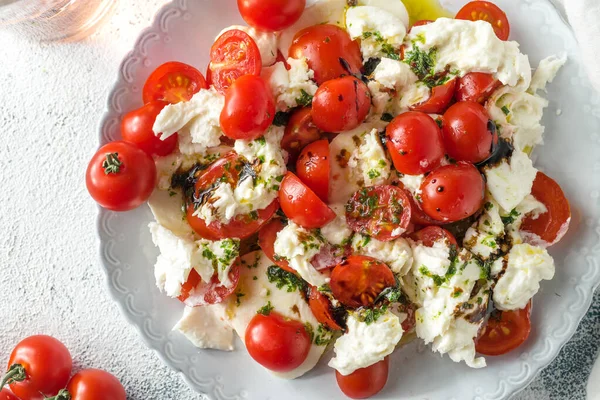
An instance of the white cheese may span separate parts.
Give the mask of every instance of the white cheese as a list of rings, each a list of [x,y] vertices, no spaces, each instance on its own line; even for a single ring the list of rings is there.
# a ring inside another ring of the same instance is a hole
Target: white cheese
[[[560,56],[551,56],[546,58],[541,61],[533,76],[531,84],[529,89],[531,93],[535,93],[540,90],[546,90],[547,83],[552,83],[559,71],[565,64],[567,61],[566,53]]]
[[[380,83],[386,88],[397,90],[408,87],[416,82],[418,78],[406,63],[388,58],[382,58],[380,62],[372,73],[372,78]]]
[[[409,25],[409,15],[407,10],[402,1],[403,0],[358,0],[358,6],[371,6],[379,8],[384,10],[392,14],[401,21],[408,30]]]
[[[172,176],[179,170],[185,171],[188,170],[198,163],[207,165],[219,159],[221,155],[231,151],[231,148],[226,146],[217,146],[206,150],[205,154],[182,154],[178,152],[162,157],[155,157],[155,163],[157,171],[157,188],[161,190],[167,190],[171,189],[171,184]]]
[[[164,140],[179,131],[179,150],[184,154],[205,153],[208,148],[218,146],[223,133],[220,127],[220,115],[224,106],[224,97],[212,87],[208,89],[202,89],[192,97],[190,101],[177,103],[166,106],[157,117],[152,130]]]
[[[346,376],[359,369],[368,367],[382,360],[394,351],[396,346],[402,337],[403,331],[399,318],[390,311],[388,310],[373,322],[369,324],[360,320],[358,316],[354,314],[350,314],[347,321],[347,332],[336,341],[334,348],[336,356],[329,361],[329,366]]]
[[[403,22],[393,14],[381,8],[370,6],[358,6],[349,8],[346,13],[346,24],[348,32],[352,39],[361,39],[361,50],[365,61],[371,58],[391,57],[390,51],[392,51],[396,57],[406,35],[406,28]]]
[[[407,274],[410,270],[413,262],[411,246],[406,239],[400,238],[386,243],[370,237],[357,234],[352,241],[352,247],[355,253],[371,257],[383,262],[387,264],[394,273],[401,277]]]
[[[487,187],[493,198],[504,210],[511,210],[517,206],[531,191],[537,172],[530,158],[523,152],[515,149],[512,154],[510,161],[504,160],[499,164],[485,170],[485,175],[487,179]]]
[[[348,242],[353,233],[347,224],[345,214],[345,204],[334,204],[329,207],[336,213],[337,217],[331,222],[321,228],[321,233],[327,242],[335,246],[343,246]]]
[[[393,100],[391,92],[384,88],[382,84],[376,81],[369,81],[367,85],[369,90],[371,94],[372,106],[370,112],[370,116],[381,116],[382,114],[390,111],[393,104],[392,101]]]
[[[260,52],[263,66],[268,66],[273,65],[276,61],[278,49],[278,35],[274,32],[267,32],[258,30],[252,27],[237,25],[233,25],[221,31],[217,38],[227,31],[237,29],[235,30],[240,30],[248,34],[255,42]]]
[[[421,186],[425,177],[424,175],[407,175],[403,174],[399,177],[399,181],[403,184],[405,189],[409,191],[415,197],[420,196],[422,192],[421,190]]]
[[[511,250],[508,255],[508,261],[506,270],[497,283],[493,291],[493,298],[496,308],[503,310],[516,310],[525,308],[530,299],[539,291],[541,280],[551,280],[554,276],[555,270],[554,261],[545,249],[527,244],[516,244]]]
[[[225,239],[217,241],[211,241],[202,239],[195,242],[202,256],[194,267],[201,277],[204,282],[210,282],[212,276],[216,273],[220,283],[224,286],[229,288],[234,286],[229,277],[229,273],[234,263],[239,256],[240,242],[238,239]]]
[[[444,335],[438,337],[433,341],[432,350],[443,354],[447,353],[452,360],[457,363],[464,361],[470,368],[482,368],[486,366],[486,362],[483,357],[475,358],[476,353],[474,340],[478,337],[478,333],[481,326],[482,322],[472,323],[462,318],[458,318],[453,321]]]
[[[513,244],[522,244],[524,237],[530,239],[527,232],[520,232],[520,228],[525,217],[528,216],[536,220],[542,214],[546,213],[548,210],[544,204],[540,202],[532,195],[528,195],[516,208],[506,215],[503,216],[513,218],[513,222],[507,225],[507,232],[510,234]],[[531,245],[532,241],[528,240]]]
[[[186,237],[193,236],[194,232],[187,220],[186,214],[183,208],[183,195],[180,190],[173,191],[173,190],[166,191],[157,189],[153,192],[148,201],[148,204],[155,218],[156,222],[176,235],[182,237]]]
[[[227,351],[234,351],[234,337],[232,328],[225,320],[223,311],[223,307],[212,305],[211,306],[195,307],[186,307],[182,317],[172,330],[182,333],[194,346],[204,349],[213,349]]]
[[[475,224],[467,230],[465,237],[463,241],[463,246],[482,259],[487,260],[494,255],[498,254],[501,250],[501,245],[500,240],[503,239],[505,232],[504,224],[500,214],[500,209],[498,205],[493,199],[487,198],[485,203],[484,212]]]
[[[313,82],[314,76],[314,71],[309,68],[306,58],[297,59],[289,58],[287,62],[291,66],[288,72],[283,62],[279,62],[272,66],[263,69],[262,76],[270,85],[277,104],[277,111],[287,111],[300,105],[298,101],[307,95],[314,96],[319,87]]]

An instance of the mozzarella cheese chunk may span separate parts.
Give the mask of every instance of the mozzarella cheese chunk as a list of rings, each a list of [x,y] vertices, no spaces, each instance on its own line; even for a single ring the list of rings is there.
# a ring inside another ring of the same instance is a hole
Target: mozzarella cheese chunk
[[[401,277],[407,274],[410,270],[413,262],[411,246],[406,239],[401,238],[387,242],[380,241],[374,238],[357,234],[352,241],[352,247],[355,253],[374,258],[387,264],[394,273]]]
[[[358,6],[349,8],[346,13],[346,24],[347,30],[352,39],[361,39],[361,50],[365,61],[371,58],[393,57],[398,59],[398,53],[401,46],[406,35],[406,28],[403,22],[393,14],[381,8],[370,6]]]
[[[313,82],[314,76],[314,71],[309,68],[306,58],[297,59],[289,58],[287,62],[291,66],[288,72],[283,62],[279,62],[272,66],[263,69],[262,73],[262,77],[270,84],[272,92],[276,100],[278,111],[287,111],[302,104],[304,99],[314,96],[319,87]]]
[[[191,169],[194,165],[199,164],[207,165],[220,158],[222,154],[227,154],[232,148],[225,146],[217,146],[206,150],[205,154],[182,154],[179,152],[175,152],[167,156],[154,158],[157,171],[157,188],[166,191],[171,189],[172,178],[174,174],[181,170],[184,171]]]
[[[370,6],[379,8],[386,11],[390,13],[400,20],[408,30],[409,24],[409,15],[407,10],[402,1],[403,0],[358,0],[357,5],[360,6]]]
[[[527,244],[516,244],[511,250],[508,255],[508,261],[506,270],[497,283],[494,289],[493,299],[495,307],[501,310],[516,310],[525,308],[530,299],[539,291],[541,280],[551,280],[554,276],[555,270],[554,261],[545,249]]]
[[[227,351],[234,351],[234,336],[232,327],[225,321],[224,308],[217,305],[211,305],[200,307],[186,307],[182,317],[175,326],[173,330],[181,333],[196,347],[204,349],[213,349]]]
[[[409,175],[401,174],[398,180],[403,184],[404,188],[410,192],[415,198],[421,195],[422,191],[421,190],[421,186],[425,177],[424,175]]]
[[[331,222],[321,228],[321,233],[327,242],[335,246],[341,246],[345,245],[353,234],[353,232],[347,224],[345,214],[345,205],[341,204],[334,204],[329,207],[336,213],[337,217]]]
[[[273,307],[272,311],[280,314],[285,317],[302,322],[306,327],[310,326],[315,336],[307,357],[303,364],[291,371],[284,373],[276,373],[269,371],[280,378],[289,379],[294,379],[304,374],[315,367],[331,338],[331,333],[323,329],[314,316],[303,296],[299,290],[288,291],[288,286],[277,287],[279,281],[269,281],[269,268],[277,268],[262,252],[258,251],[242,256],[239,282],[235,293],[219,306],[224,307],[226,321],[230,323],[240,337],[244,341],[247,327],[259,310],[266,306]]]
[[[393,101],[392,93],[385,88],[382,84],[376,81],[369,81],[367,85],[371,95],[372,106],[370,112],[370,116],[380,116],[384,113],[391,111],[391,107],[393,106],[392,100]]]
[[[445,18],[440,18],[428,25],[413,27],[407,38],[408,46],[405,52],[407,59],[416,48],[420,51],[428,52],[433,51],[435,63],[434,72],[442,72],[448,68],[462,76],[470,72],[483,72],[492,74],[505,85],[513,87],[519,87],[525,90],[529,87],[531,80],[531,68],[528,57],[520,52],[518,43],[513,41],[502,41],[496,35],[491,24],[484,21],[470,21]]]
[[[179,151],[184,154],[205,153],[208,148],[218,146],[223,133],[220,127],[220,115],[224,106],[224,97],[212,87],[208,89],[202,89],[192,97],[190,101],[167,105],[157,117],[153,127],[153,132],[163,140],[178,132],[179,132]]]
[[[483,321],[472,323],[463,318],[453,320],[447,332],[442,336],[437,337],[433,342],[432,346],[432,350],[443,354],[448,354],[453,361],[458,363],[464,361],[470,368],[482,368],[486,366],[486,360],[482,357],[476,358],[475,342],[474,341],[478,336],[479,330]]]
[[[189,224],[183,208],[182,192],[178,190],[174,191],[155,190],[148,200],[148,204],[152,212],[157,223],[168,230],[181,237],[193,237],[194,233],[193,229]]]
[[[493,198],[504,210],[512,210],[530,193],[537,173],[530,158],[523,152],[515,148],[509,161],[504,160],[497,165],[485,169],[485,174],[487,181],[487,187]]]
[[[276,62],[278,49],[278,35],[274,32],[267,32],[258,30],[252,27],[237,25],[233,25],[221,31],[217,37],[218,38],[224,33],[231,30],[240,30],[248,34],[255,42],[260,52],[263,66],[268,66],[272,65]]]
[[[567,61],[567,56],[564,54],[560,56],[551,56],[546,58],[541,61],[533,76],[531,84],[529,89],[531,93],[535,93],[540,90],[546,90],[547,84],[553,82],[560,69],[564,66]]]
[[[407,64],[399,61],[383,57],[373,72],[372,78],[378,82],[384,87],[388,89],[400,90],[409,86],[417,82],[418,78]]]
[[[376,320],[370,323],[365,322],[355,313],[349,315],[347,322],[347,332],[336,341],[334,348],[336,356],[329,361],[329,366],[335,369],[343,375],[348,375],[360,368],[365,368],[374,364],[384,359],[387,355],[391,354],[402,337],[403,331],[399,318],[387,309],[383,314],[379,316]]]
[[[500,240],[504,238],[505,228],[500,213],[500,209],[497,203],[492,199],[487,198],[484,208],[484,212],[476,223],[471,227],[467,231],[463,242],[463,246],[482,259],[487,260],[501,251],[501,245]]]
[[[534,234],[526,232],[521,232],[520,229],[523,220],[526,216],[530,216],[531,218],[536,219],[542,214],[546,213],[548,210],[544,204],[540,202],[532,195],[528,195],[516,208],[503,217],[508,217],[510,222],[507,225],[507,231],[511,237],[513,245],[523,243],[523,239],[526,238],[528,243],[533,244],[537,244],[535,240],[531,240]]]

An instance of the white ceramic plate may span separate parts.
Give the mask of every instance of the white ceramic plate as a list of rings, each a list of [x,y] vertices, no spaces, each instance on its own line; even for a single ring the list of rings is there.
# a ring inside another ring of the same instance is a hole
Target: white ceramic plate
[[[416,342],[394,353],[389,383],[377,399],[505,399],[526,386],[542,368],[549,364],[572,335],[591,302],[593,290],[600,281],[600,98],[592,90],[581,64],[578,46],[571,32],[547,0],[497,0],[507,13],[512,25],[512,37],[520,42],[534,65],[547,55],[568,53],[569,61],[549,90],[550,106],[544,118],[546,145],[537,150],[537,165],[560,183],[572,203],[573,221],[569,235],[551,251],[558,265],[555,280],[543,284],[542,290],[535,298],[532,335],[523,347],[507,356],[488,359],[489,368],[474,370],[436,355]],[[235,352],[199,351],[181,335],[170,331],[184,309],[180,303],[160,294],[154,283],[153,267],[157,254],[147,228],[152,215],[146,206],[124,215],[100,210],[98,229],[101,242],[101,255],[111,292],[127,319],[138,328],[144,340],[172,368],[183,373],[190,386],[214,399],[344,399],[335,382],[333,371],[326,366],[329,356],[325,356],[318,367],[301,379],[290,381],[276,379],[251,360],[239,341]],[[210,47],[216,34],[230,24],[241,22],[234,0],[178,0],[159,11],[153,26],[142,33],[133,51],[123,61],[120,75],[109,98],[108,111],[102,125],[101,144],[119,138],[120,120],[125,112],[141,106],[141,89],[147,77],[158,65],[171,60],[187,62],[205,71]],[[467,0],[446,0],[455,9]]]

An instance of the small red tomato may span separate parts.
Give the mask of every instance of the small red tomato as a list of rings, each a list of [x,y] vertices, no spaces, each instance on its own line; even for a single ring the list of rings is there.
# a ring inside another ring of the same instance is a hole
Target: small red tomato
[[[284,136],[281,143],[282,148],[288,152],[290,157],[289,162],[294,163],[303,148],[311,143],[321,139],[321,134],[319,130],[315,125],[313,121],[311,108],[300,108],[292,113],[288,123],[286,126]]]
[[[274,245],[277,238],[277,234],[284,228],[284,225],[280,219],[274,218],[259,231],[258,242],[262,250],[271,261],[278,266],[288,272],[296,274],[296,271],[290,267],[288,261],[284,259],[279,259],[275,257]]]
[[[418,111],[430,114],[442,114],[448,107],[454,97],[456,89],[457,79],[455,78],[446,83],[432,88],[431,95],[427,101],[410,107],[410,111]]]
[[[288,319],[272,311],[267,315],[258,314],[252,318],[246,330],[245,337],[245,344],[251,357],[265,368],[277,372],[289,372],[300,366],[305,361],[311,346],[311,340],[304,325],[300,322]]]
[[[329,142],[326,140],[320,140],[305,147],[299,157],[296,164],[296,172],[298,176],[309,188],[315,192],[323,202],[328,203],[330,169],[329,152]]]
[[[343,330],[336,320],[332,310],[332,305],[328,298],[324,295],[320,293],[316,287],[310,287],[308,297],[309,305],[313,314],[319,323],[323,324],[332,330]]]
[[[192,66],[178,62],[168,62],[155,69],[147,80],[143,89],[143,99],[144,103],[148,103],[152,101],[162,101],[173,104],[183,101],[189,101],[199,90],[209,88],[202,73]]]
[[[320,228],[332,221],[336,218],[336,214],[309,188],[293,173],[288,172],[282,182],[280,187],[279,198],[281,208],[287,217],[295,223],[307,229],[315,229]]]
[[[237,79],[227,91],[225,97],[225,105],[222,111],[220,118],[221,127],[226,136],[232,139],[254,140],[263,135],[266,130],[274,120],[276,110],[273,95],[267,83],[260,77],[252,75],[246,75]]]
[[[172,135],[165,140],[161,140],[160,135],[154,135],[153,126],[157,117],[163,109],[168,103],[160,101],[151,101],[142,107],[127,114],[123,118],[121,129],[121,134],[124,141],[135,144],[149,155],[165,156],[171,154],[175,149],[177,145],[177,134]]]
[[[488,159],[492,153],[492,146],[497,140],[497,134],[495,128],[492,132],[489,128],[489,117],[487,111],[482,105],[472,102],[458,102],[448,109],[443,118],[443,126],[442,130],[443,134],[444,144],[447,154],[456,161],[465,161],[476,164]]]
[[[497,356],[506,354],[522,345],[528,339],[531,329],[531,323],[530,319],[531,311],[531,301],[525,309],[513,311],[503,311],[495,310],[490,316],[480,335],[476,341],[476,351],[484,355],[491,356]]]
[[[86,172],[86,185],[91,196],[100,206],[113,211],[128,211],[136,208],[148,200],[154,189],[156,181],[156,167],[153,159],[146,153],[135,145],[122,141],[116,141],[103,146],[93,157]]]
[[[217,272],[215,273],[209,282],[203,282],[198,272],[193,268],[187,280],[182,286],[181,295],[177,298],[188,307],[194,307],[203,306],[221,303],[232,294],[236,290],[239,280],[240,266],[237,262],[231,267],[228,276],[231,285],[225,286],[219,281]]]
[[[373,396],[380,392],[385,386],[387,382],[389,373],[389,357],[386,357],[385,359],[375,364],[365,368],[359,369],[349,375],[345,376],[336,371],[336,380],[341,391],[347,396],[352,399],[365,399]]]
[[[472,72],[459,79],[456,95],[456,101],[470,101],[482,104],[490,97],[497,88],[501,86],[501,82],[495,79],[492,74],[476,72]]]
[[[440,166],[441,162],[445,155],[441,130],[435,121],[427,114],[420,112],[406,112],[396,117],[388,126],[386,130],[387,139],[387,147],[390,153],[395,167],[399,172],[409,175],[420,175],[431,171]]]
[[[293,25],[301,17],[306,5],[306,0],[238,0],[237,2],[240,13],[245,21],[251,26],[257,29],[265,31],[281,31]]]
[[[491,24],[498,38],[504,41],[508,40],[510,33],[510,25],[506,14],[497,6],[491,2],[480,0],[475,0],[465,5],[456,15],[456,19],[470,20],[473,21],[483,20]]]
[[[447,241],[450,245],[458,246],[458,243],[453,234],[445,229],[438,226],[428,226],[412,234],[411,237],[413,240],[422,242],[424,246],[431,247],[438,241],[443,240]]]
[[[483,206],[484,200],[485,182],[480,172],[471,164],[463,162],[438,168],[426,177],[421,186],[422,194],[422,210],[433,219],[449,223],[458,221],[469,217],[476,213]]]
[[[328,81],[321,85],[317,91],[313,99],[312,112],[313,121],[320,130],[333,133],[341,132],[353,129],[360,125],[368,115],[371,105],[371,95],[369,90],[365,83],[358,79],[352,76],[348,76]]]
[[[97,369],[85,369],[75,374],[68,383],[67,390],[71,396],[71,400],[126,400],[127,395],[124,388],[118,379],[111,374],[105,371]]]

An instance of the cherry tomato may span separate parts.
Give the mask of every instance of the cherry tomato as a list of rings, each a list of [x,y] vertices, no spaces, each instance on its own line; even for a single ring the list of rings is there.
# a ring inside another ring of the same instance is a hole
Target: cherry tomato
[[[128,211],[136,208],[148,200],[155,186],[156,180],[156,167],[153,159],[146,153],[135,145],[122,141],[116,141],[101,147],[89,163],[86,174],[86,185],[91,196],[100,206],[113,211]]]
[[[114,376],[106,371],[95,369],[85,369],[75,374],[68,383],[67,390],[71,396],[71,400],[126,400],[127,396],[124,388],[118,379]]]
[[[122,122],[121,129],[121,133],[124,141],[134,144],[151,156],[155,155],[160,156],[165,156],[171,154],[175,149],[177,145],[177,134],[172,135],[165,140],[161,140],[160,137],[154,134],[153,128],[156,118],[168,103],[160,101],[152,101],[144,106],[125,115]]]
[[[450,245],[458,246],[457,240],[455,239],[454,235],[445,229],[438,226],[428,226],[412,234],[411,236],[414,240],[422,242],[424,246],[431,247],[438,241],[443,240],[447,241]]]
[[[393,273],[387,265],[371,257],[352,255],[343,262],[334,268],[331,277],[330,286],[334,297],[344,305],[351,308],[366,307],[373,305],[378,295],[385,289],[396,285],[396,281]]]
[[[375,364],[365,368],[359,369],[349,375],[345,376],[336,371],[336,380],[341,391],[350,398],[355,399],[365,399],[373,396],[380,392],[385,386],[388,380],[389,368],[389,357],[386,357],[385,359]]]
[[[418,111],[430,114],[441,114],[448,108],[455,94],[457,83],[457,79],[455,78],[442,85],[437,86],[432,89],[430,98],[424,102],[410,107],[410,110],[414,111]]]
[[[244,75],[252,75],[259,76],[262,69],[262,61],[259,49],[254,40],[246,33],[240,30],[234,29],[225,32],[217,39],[211,48],[210,57],[211,60],[208,69],[207,75],[209,83],[213,85],[220,93],[225,94],[226,90],[240,77]]]
[[[542,214],[536,219],[530,216],[525,217],[521,226],[521,230],[536,235],[549,246],[558,243],[564,236],[567,233],[571,218],[570,206],[560,186],[552,179],[543,173],[538,171],[532,190],[532,195],[539,201],[545,205],[548,211]]]
[[[318,291],[317,287],[310,287],[308,298],[309,305],[313,314],[319,323],[323,324],[332,330],[344,330],[337,322],[333,313],[331,303],[327,297]]]
[[[301,365],[306,359],[311,347],[311,340],[302,322],[287,319],[274,311],[268,315],[257,314],[250,322],[245,332],[245,343],[250,356],[265,368],[280,373],[292,371]]]
[[[254,140],[263,135],[266,130],[274,120],[276,110],[274,97],[267,83],[260,76],[246,75],[237,79],[231,86],[225,95],[225,104],[220,117],[220,121],[221,127],[226,136],[232,139]]]
[[[409,199],[406,193],[403,189],[389,185],[381,185],[379,186],[367,187],[355,192],[346,206],[346,217],[348,225],[353,231],[370,236],[381,241],[391,241],[403,235],[406,231],[411,220],[411,208]]]
[[[275,257],[274,244],[277,238],[277,234],[284,228],[284,225],[280,219],[272,219],[269,223],[264,226],[259,232],[258,242],[265,255],[275,264],[286,271],[296,274],[296,271],[290,267],[288,262],[284,259],[276,259]]]
[[[298,21],[302,14],[306,5],[306,0],[237,0],[240,13],[245,21],[251,26],[257,29],[265,31],[278,31],[286,29]]]
[[[525,309],[513,311],[501,311],[497,310],[493,311],[476,342],[476,351],[481,354],[489,356],[497,356],[505,354],[515,349],[525,342],[529,336],[531,329],[530,314],[531,316],[531,301]]]
[[[239,271],[240,267],[237,261],[231,268],[228,277],[231,283],[230,287],[221,284],[216,273],[208,283],[203,282],[200,276],[195,269],[191,271],[187,281],[182,286],[181,295],[177,298],[189,307],[203,306],[213,304],[217,304],[222,302],[235,291],[239,281]]]
[[[21,400],[18,398],[11,392],[7,389],[1,389],[0,392],[0,400]]]
[[[493,92],[501,86],[501,82],[495,79],[492,74],[477,72],[472,72],[459,79],[456,94],[456,100],[460,102],[463,101],[467,101],[476,102],[482,104],[493,94]]]
[[[321,134],[319,130],[314,124],[312,116],[312,110],[309,108],[301,108],[293,112],[285,129],[285,133],[281,143],[282,148],[288,152],[290,158],[289,162],[294,163],[302,149],[309,144],[318,140],[321,138]]]
[[[304,29],[297,33],[289,50],[289,57],[298,59],[306,57],[309,67],[315,72],[315,80],[319,86],[327,81],[337,78],[344,75],[352,75],[360,73],[363,66],[362,55],[358,43],[352,40],[347,32],[342,28],[335,25],[325,24],[319,24]],[[345,61],[343,64],[340,59]]]
[[[288,71],[292,68],[291,67],[284,56],[280,50],[278,50],[276,60],[276,62],[282,62],[285,66]]]
[[[8,383],[13,394],[22,400],[41,400],[47,397],[55,395],[66,386],[71,374],[72,360],[70,353],[63,343],[53,337],[42,335],[27,337],[17,344],[10,355],[7,372],[0,384],[0,388]]]
[[[328,140],[320,140],[311,144],[304,148],[296,164],[296,172],[298,176],[309,188],[315,192],[323,202],[328,203],[330,167],[329,153],[330,155]]]
[[[480,0],[476,0],[467,4],[460,10],[456,16],[456,19],[469,20],[473,21],[482,20],[488,22],[492,25],[495,32],[498,38],[504,41],[508,40],[510,33],[510,25],[506,14],[497,6],[491,2]]]
[[[321,85],[317,91],[313,99],[312,112],[313,121],[320,130],[334,133],[341,132],[353,129],[360,125],[365,119],[369,113],[371,105],[371,95],[369,90],[365,83],[358,79],[352,76],[347,76],[328,81]]]
[[[464,162],[438,168],[426,177],[421,186],[422,194],[422,210],[433,219],[447,223],[454,222],[470,217],[483,207],[484,200],[485,182],[479,171],[472,164]]]
[[[490,119],[486,110],[482,105],[472,102],[458,102],[449,108],[443,118],[443,128],[442,128],[444,143],[447,154],[456,161],[465,161],[477,164],[489,158],[492,153],[492,144],[497,141],[496,136],[496,130],[490,131],[489,126]]]
[[[196,233],[208,240],[219,240],[227,238],[234,238],[245,239],[259,231],[261,227],[269,221],[278,208],[278,201],[274,200],[269,206],[264,209],[257,211],[255,215],[240,215],[231,220],[228,224],[224,224],[219,221],[214,221],[207,225],[204,220],[194,215],[196,211],[196,207],[193,202],[188,205],[187,210],[187,220]],[[239,173],[242,169],[243,162],[239,156],[235,153],[231,152],[208,167],[196,182],[195,191],[195,198],[199,198],[200,194],[209,192],[216,182],[229,183],[232,187],[236,187],[239,180]]]
[[[388,126],[386,130],[387,142],[387,146],[393,161],[394,166],[399,172],[409,175],[420,175],[431,171],[440,166],[441,162],[445,155],[441,130],[435,121],[427,114],[420,112],[406,112],[396,117]]]
[[[147,80],[143,89],[143,99],[144,103],[148,103],[152,101],[162,101],[174,104],[183,101],[188,101],[198,92],[202,89],[208,88],[207,82],[201,72],[189,65],[178,62],[167,62],[156,69]]]
[[[414,23],[411,28],[412,29],[413,27],[422,26],[428,25],[434,22],[435,21],[429,20],[419,20]]]
[[[336,214],[308,187],[293,173],[288,172],[282,182],[280,187],[279,198],[282,210],[288,218],[297,224],[305,228],[310,229],[320,228],[327,224],[336,218]]]

